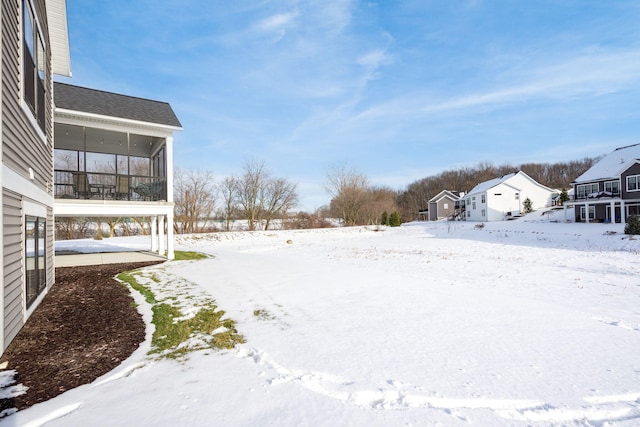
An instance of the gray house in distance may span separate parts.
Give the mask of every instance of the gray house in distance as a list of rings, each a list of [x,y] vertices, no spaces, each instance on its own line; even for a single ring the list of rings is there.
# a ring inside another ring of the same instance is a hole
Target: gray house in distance
[[[630,215],[640,215],[640,144],[632,145],[618,148],[600,160],[573,182],[574,194],[575,220],[587,222],[625,222]]]
[[[2,0],[0,23],[0,42],[2,50],[0,104],[1,127],[0,138],[2,172],[0,176],[2,213],[2,234],[0,243],[2,288],[0,295],[0,354],[6,349],[54,283],[54,202],[53,169],[53,97],[52,74],[70,76],[69,47],[65,0]]]
[[[454,191],[444,190],[429,200],[428,205],[428,212],[427,216],[429,221],[434,221],[456,216],[460,213],[460,201],[461,193]]]

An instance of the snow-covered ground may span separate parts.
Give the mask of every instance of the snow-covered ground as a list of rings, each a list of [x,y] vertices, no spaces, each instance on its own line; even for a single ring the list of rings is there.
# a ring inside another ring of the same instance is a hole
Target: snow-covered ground
[[[177,236],[177,248],[207,252],[216,257],[194,262],[172,262],[150,268],[158,278],[178,291],[209,295],[234,320],[247,342],[229,351],[198,351],[182,362],[147,358],[148,342],[117,369],[92,383],[4,419],[0,425],[57,426],[213,426],[377,426],[434,425],[451,426],[550,425],[631,426],[640,424],[640,240],[628,239],[620,224],[578,224],[540,220],[534,214],[520,220],[484,224],[457,222],[414,223],[388,229],[356,228]],[[110,245],[141,245],[144,240],[127,238],[104,240]]]

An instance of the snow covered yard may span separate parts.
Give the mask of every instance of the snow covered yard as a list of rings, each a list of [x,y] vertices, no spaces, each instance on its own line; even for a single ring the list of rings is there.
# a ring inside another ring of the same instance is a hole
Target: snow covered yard
[[[276,425],[280,426],[393,425],[593,425],[632,426],[640,423],[640,240],[629,240],[617,224],[573,224],[518,220],[475,227],[475,223],[453,222],[417,223],[382,231],[358,228],[177,236],[177,248],[211,253],[215,258],[192,262],[173,262],[149,268],[161,282],[163,292],[175,291],[187,306],[190,292],[196,300],[207,294],[234,320],[247,342],[229,351],[197,350],[184,362],[148,358],[148,343],[115,371],[92,383],[2,420],[1,425],[63,426],[76,425]],[[136,243],[136,239],[122,239],[119,244]]]

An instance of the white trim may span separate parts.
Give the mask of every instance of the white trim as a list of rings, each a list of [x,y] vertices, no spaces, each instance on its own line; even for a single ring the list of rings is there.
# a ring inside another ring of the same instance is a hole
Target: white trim
[[[158,220],[157,216],[152,216],[151,219],[150,229],[151,239],[151,251],[153,252],[157,252],[158,250],[158,240],[157,233],[158,225]]]
[[[46,136],[44,132],[40,127],[34,114],[34,113],[24,99],[23,92],[20,100],[21,102],[21,107],[26,117],[33,128],[36,132],[39,138],[43,144],[47,144],[47,140]]]
[[[167,257],[170,261],[175,258],[174,244],[173,225],[174,221],[173,212],[167,215]]]
[[[184,128],[175,126],[116,117],[59,108],[55,108],[56,123],[74,124],[81,125],[88,123],[100,123],[102,128],[110,125],[114,127],[112,130],[118,130],[118,126],[123,127],[137,129],[156,130],[158,134],[149,136],[156,136],[163,137],[171,134],[175,131],[180,131]]]
[[[174,192],[173,191],[174,174],[173,155],[173,136],[169,136],[165,138],[165,171],[167,186],[167,201],[173,203]]]
[[[162,215],[166,215],[170,212],[173,212],[174,207],[173,203],[163,202],[138,202],[118,201],[96,200],[55,199],[54,206],[54,217],[116,217],[120,216],[143,217]]]
[[[46,247],[46,240],[45,243],[45,287],[32,303],[30,307],[27,309],[26,271],[25,244],[26,246],[25,223],[24,221],[26,216],[32,216],[39,217],[47,222],[47,207],[40,204],[22,198],[22,213],[23,223],[21,231],[21,249],[22,255],[21,259],[22,281],[21,285],[22,291],[23,323],[26,323],[29,318],[41,302],[48,292],[50,287],[46,280],[46,264],[47,260]],[[53,234],[50,238],[54,239]],[[46,230],[45,232],[45,240],[46,238]]]
[[[43,39],[45,34],[42,30],[40,22],[40,18],[34,5],[32,0],[21,0],[19,7],[19,32],[19,61],[21,69],[19,81],[19,96],[23,112],[43,143],[47,145],[47,138],[45,133],[41,128],[37,121],[37,112],[33,112],[25,100],[24,79],[25,79],[24,66],[25,56],[24,47],[24,3],[27,3],[33,16],[36,26],[35,30],[39,33],[43,47],[43,51],[46,57],[47,45]],[[44,81],[48,80],[47,71],[51,71],[45,69],[45,74]],[[38,46],[34,46],[35,55],[37,55]],[[36,69],[38,65],[37,58],[34,59]],[[36,87],[35,99],[37,99],[37,85]],[[46,89],[51,90],[50,84]],[[46,100],[46,92],[45,97]]]
[[[159,243],[158,247],[158,251],[159,255],[164,256],[165,254],[165,248],[164,227],[164,220],[165,216],[161,214],[158,218],[158,241]]]
[[[640,174],[637,174],[633,175],[629,175],[625,177],[625,180],[626,192],[636,192],[640,191]],[[631,190],[630,188],[629,190],[629,178],[630,178],[632,177],[636,178],[636,189]]]
[[[66,5],[66,0],[47,0],[46,5],[46,12],[49,32],[49,36],[51,52],[51,70],[54,74],[71,77],[70,47],[69,42]]]
[[[6,165],[2,164],[2,182],[4,187],[25,197],[33,200],[49,207],[53,207],[53,195],[50,194],[36,186],[33,182],[22,176]]]

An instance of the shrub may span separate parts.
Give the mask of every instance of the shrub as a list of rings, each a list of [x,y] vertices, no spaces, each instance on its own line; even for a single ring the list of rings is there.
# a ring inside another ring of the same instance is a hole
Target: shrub
[[[637,215],[631,215],[627,220],[627,222],[624,230],[625,234],[634,235],[640,235],[640,217]]]
[[[381,225],[389,225],[389,216],[387,212],[386,211],[382,213],[381,220]]]
[[[398,211],[396,211],[392,213],[389,218],[389,225],[392,227],[400,226],[401,224],[401,220],[400,215]]]
[[[527,197],[523,202],[523,206],[525,214],[526,213],[530,213],[533,211],[532,207],[532,203],[530,199],[530,198]]]

